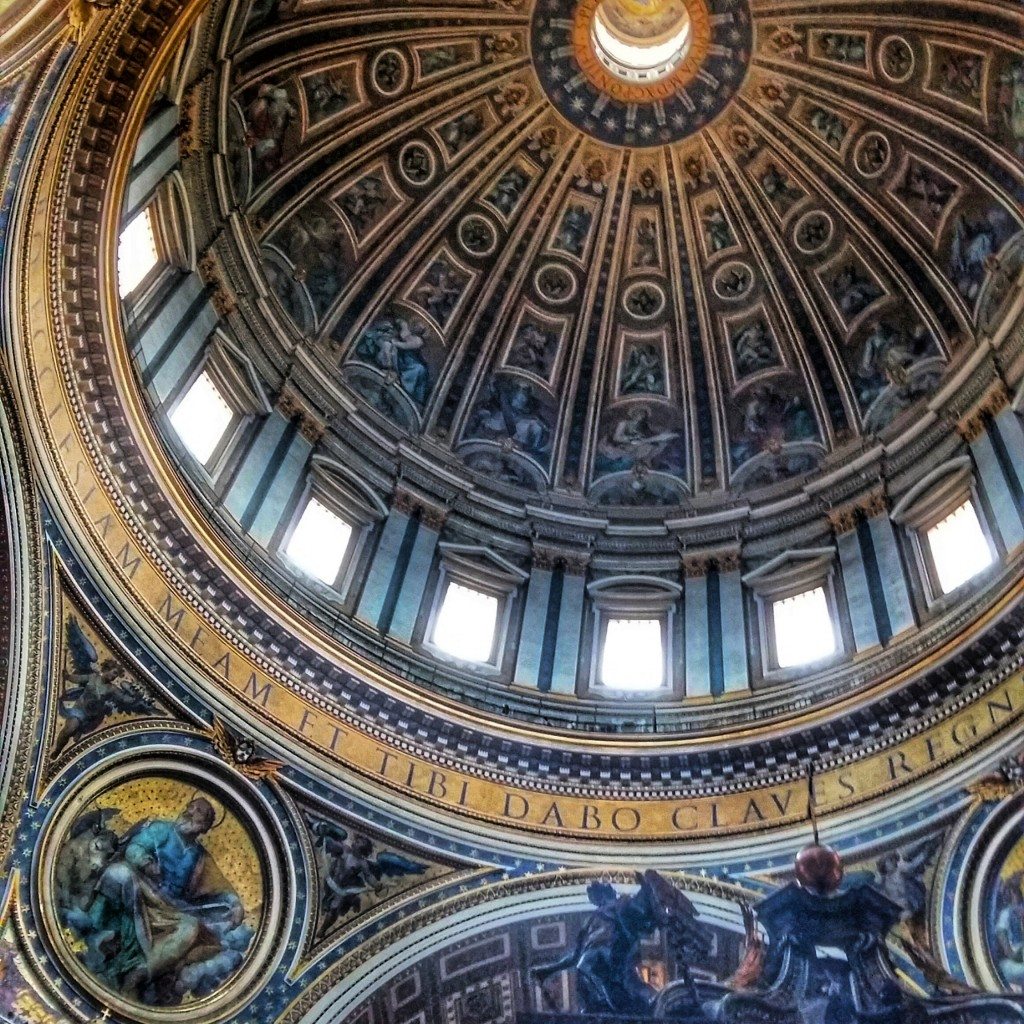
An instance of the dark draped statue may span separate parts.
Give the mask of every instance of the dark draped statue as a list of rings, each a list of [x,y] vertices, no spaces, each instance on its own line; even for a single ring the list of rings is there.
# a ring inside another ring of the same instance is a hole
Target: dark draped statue
[[[593,1014],[648,1015],[658,994],[640,975],[641,941],[660,929],[668,929],[673,946],[684,959],[697,959],[710,953],[711,933],[697,919],[697,913],[691,902],[679,889],[656,872],[649,870],[636,876],[641,888],[635,894],[619,895],[609,883],[593,882],[588,887],[587,894],[595,909],[580,930],[573,948],[557,962],[534,968],[534,975],[541,982],[561,971],[575,969],[581,1010]]]

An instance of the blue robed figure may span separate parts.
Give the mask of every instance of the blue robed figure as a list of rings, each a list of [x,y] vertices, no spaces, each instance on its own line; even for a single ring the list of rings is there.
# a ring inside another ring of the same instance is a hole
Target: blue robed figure
[[[240,965],[254,931],[245,921],[245,907],[199,839],[213,828],[216,816],[210,801],[198,796],[174,820],[150,819],[135,826],[123,837],[115,854],[99,874],[88,901],[77,908],[70,899],[64,909],[65,921],[87,944],[82,960],[94,973],[122,995],[153,1005],[176,1005],[187,995],[201,996],[210,993]]]

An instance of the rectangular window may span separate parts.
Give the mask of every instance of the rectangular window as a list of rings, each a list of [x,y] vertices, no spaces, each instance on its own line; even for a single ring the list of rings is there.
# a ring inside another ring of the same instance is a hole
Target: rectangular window
[[[234,418],[234,414],[207,372],[203,371],[196,379],[171,414],[170,419],[172,425],[186,447],[201,464],[207,464]]]
[[[831,656],[835,651],[836,645],[834,628],[825,592],[822,586],[775,602],[772,607],[777,667],[786,668],[807,664]]]
[[[665,673],[662,623],[660,619],[610,619],[607,625],[601,657],[600,682],[606,687],[619,690],[648,691],[659,689],[663,685]]]
[[[498,597],[471,589],[453,581],[448,583],[434,629],[433,643],[446,653],[463,660],[484,663],[490,661],[492,656],[499,609]]]
[[[141,212],[126,225],[119,236],[117,262],[119,295],[122,299],[128,296],[137,288],[158,263],[158,254],[149,209]]]
[[[302,571],[329,585],[336,581],[352,536],[352,527],[315,498],[311,498],[306,505],[286,547],[286,556]]]
[[[993,556],[972,501],[969,499],[926,532],[937,579],[942,592],[950,593],[992,564]]]

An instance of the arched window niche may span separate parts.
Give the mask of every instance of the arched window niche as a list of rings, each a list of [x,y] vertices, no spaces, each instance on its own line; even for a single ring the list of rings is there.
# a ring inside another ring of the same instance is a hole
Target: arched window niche
[[[971,457],[964,455],[948,461],[932,470],[901,498],[892,511],[892,519],[899,526],[914,569],[912,584],[925,613],[940,612],[950,603],[952,594],[962,595],[964,591],[987,577],[991,568],[1002,554],[975,481]]]
[[[762,678],[767,682],[780,682],[842,660],[849,646],[844,620],[841,590],[836,584],[837,554],[832,546],[788,550],[743,576],[743,582],[755,603]]]
[[[679,583],[659,577],[642,575],[617,575],[592,582],[587,589],[590,600],[591,659],[583,683],[585,695],[607,699],[644,700],[672,699],[682,694],[683,673],[675,670],[682,648],[678,610],[683,588]]]
[[[354,590],[369,555],[369,541],[376,526],[387,516],[388,508],[378,494],[365,484],[345,465],[326,455],[317,453],[312,456],[304,485],[298,494],[277,544],[278,555],[291,571],[298,574],[315,589],[321,589],[346,606],[354,597]]]
[[[253,423],[273,410],[251,361],[229,337],[218,329],[211,336],[200,358],[190,370],[185,370],[178,390],[163,406],[171,428],[170,436],[176,439],[180,450],[200,466],[207,481],[215,487],[230,476],[243,452],[245,440]]]
[[[517,599],[521,588],[528,578],[528,573],[497,553],[482,545],[442,541],[438,546],[439,556],[433,595],[423,632],[423,646],[434,657],[486,675],[503,676],[509,673],[513,651],[511,642],[513,621],[518,615]]]

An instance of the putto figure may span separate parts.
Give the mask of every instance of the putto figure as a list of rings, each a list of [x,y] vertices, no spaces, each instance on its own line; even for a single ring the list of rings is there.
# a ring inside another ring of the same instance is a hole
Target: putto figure
[[[89,641],[76,617],[72,616],[67,620],[65,629],[72,668],[65,669],[64,680],[67,686],[59,698],[58,711],[64,722],[54,741],[53,754],[57,757],[71,742],[76,742],[100,728],[108,717],[115,714],[145,714],[154,711],[154,704],[138,683],[127,676],[117,662],[109,658],[101,660],[93,644]]]

